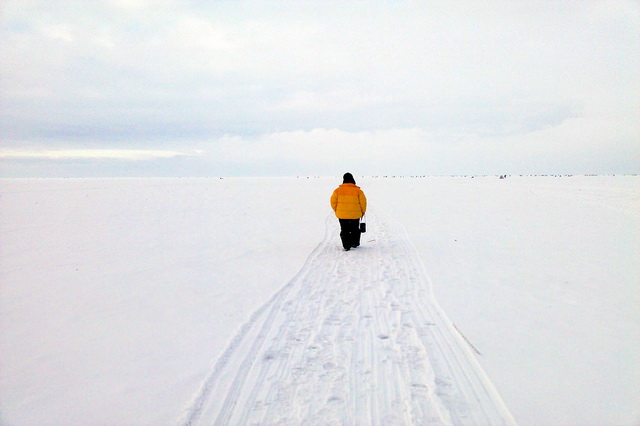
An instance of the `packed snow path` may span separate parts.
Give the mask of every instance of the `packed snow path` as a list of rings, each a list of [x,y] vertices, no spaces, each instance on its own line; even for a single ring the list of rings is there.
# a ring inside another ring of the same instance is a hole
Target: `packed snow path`
[[[403,227],[384,215],[368,214],[368,232],[362,235],[362,246],[345,253],[340,246],[338,221],[333,217],[327,217],[325,236],[295,277],[250,319],[216,363],[201,389],[187,409],[180,424],[460,424],[515,424],[513,418],[479,365],[471,348],[458,333],[433,298],[430,282]]]

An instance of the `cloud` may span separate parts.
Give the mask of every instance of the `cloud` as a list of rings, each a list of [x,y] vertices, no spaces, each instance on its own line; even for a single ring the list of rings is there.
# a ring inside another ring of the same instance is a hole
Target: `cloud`
[[[49,150],[34,148],[22,151],[0,150],[0,171],[3,176],[255,176],[336,175],[348,170],[360,175],[435,175],[568,173],[623,173],[634,168],[640,159],[638,144],[629,143],[630,130],[620,127],[614,133],[607,122],[594,122],[576,117],[565,120],[557,126],[547,127],[523,135],[483,136],[468,134],[432,133],[419,128],[402,128],[354,132],[327,128],[269,133],[246,137],[229,135],[208,140],[174,141],[175,150],[75,150],[71,149]]]
[[[183,156],[195,155],[198,153],[190,153],[174,151],[160,150],[141,150],[119,149],[62,149],[58,150],[36,149],[25,150],[13,149],[0,149],[0,160],[7,159],[20,159],[63,160],[90,159],[102,160],[106,159],[113,160],[138,161],[146,161],[161,158],[169,158]]]
[[[194,0],[119,0],[79,1],[11,0],[3,2],[0,24],[0,106],[0,144],[19,150],[30,144],[41,149],[181,151],[202,144],[233,159],[234,167],[253,174],[255,153],[248,151],[237,157],[232,142],[249,151],[261,146],[273,172],[277,174],[278,160],[292,163],[291,152],[301,151],[322,160],[320,137],[333,149],[336,140],[367,152],[363,139],[374,142],[368,149],[384,158],[397,158],[398,167],[415,164],[410,154],[400,155],[397,148],[430,153],[442,149],[443,163],[457,170],[470,164],[459,143],[466,140],[478,155],[495,156],[497,151],[516,157],[527,147],[544,146],[550,158],[570,160],[569,151],[579,158],[594,152],[594,143],[611,153],[639,145],[640,85],[636,75],[640,65],[640,6],[634,1],[569,0],[561,2],[389,1],[287,1],[209,2]],[[400,138],[417,141],[405,146]],[[541,133],[551,140],[537,140]],[[494,162],[490,156],[477,161]]]

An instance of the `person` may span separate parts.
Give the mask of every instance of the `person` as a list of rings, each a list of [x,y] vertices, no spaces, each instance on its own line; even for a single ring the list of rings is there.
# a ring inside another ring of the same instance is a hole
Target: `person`
[[[367,202],[364,192],[357,186],[351,173],[345,173],[343,177],[343,184],[339,185],[334,191],[330,199],[331,206],[339,220],[341,229],[340,236],[345,252],[359,246],[361,233],[359,226],[359,222],[366,212]]]

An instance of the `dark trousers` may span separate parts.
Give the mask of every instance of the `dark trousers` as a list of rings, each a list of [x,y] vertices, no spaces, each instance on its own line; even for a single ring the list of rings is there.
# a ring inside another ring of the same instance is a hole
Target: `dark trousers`
[[[361,233],[359,227],[359,219],[339,219],[341,230],[340,236],[342,241],[343,247],[346,249],[359,246]]]

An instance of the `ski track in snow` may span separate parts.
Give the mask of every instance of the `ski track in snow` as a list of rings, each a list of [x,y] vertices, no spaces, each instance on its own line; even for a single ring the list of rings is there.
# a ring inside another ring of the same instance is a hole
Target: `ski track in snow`
[[[514,419],[478,363],[472,350],[455,329],[433,297],[429,279],[403,227],[383,214],[368,213],[368,232],[362,235],[362,246],[345,253],[340,245],[338,222],[333,216],[327,218],[325,235],[296,276],[250,319],[217,362],[179,421],[183,425],[210,424],[515,424]]]

